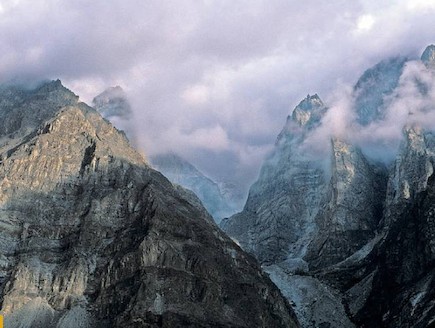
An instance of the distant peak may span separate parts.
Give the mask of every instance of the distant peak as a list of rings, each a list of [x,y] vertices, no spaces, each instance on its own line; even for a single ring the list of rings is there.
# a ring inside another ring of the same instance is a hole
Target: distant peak
[[[426,66],[429,67],[435,67],[435,45],[432,44],[432,45],[427,46],[421,56],[421,59]]]
[[[109,119],[115,117],[130,119],[132,112],[130,104],[124,91],[119,85],[114,87],[110,87],[105,90],[100,94],[93,99],[92,104],[104,117]]]

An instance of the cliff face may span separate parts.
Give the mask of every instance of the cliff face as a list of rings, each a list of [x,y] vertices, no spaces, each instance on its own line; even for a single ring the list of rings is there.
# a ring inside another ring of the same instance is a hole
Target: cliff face
[[[367,300],[356,316],[356,320],[365,324],[395,326],[427,327],[434,320],[433,300],[435,296],[433,292],[435,253],[435,227],[434,214],[435,186],[433,176],[433,168],[435,157],[435,136],[416,127],[408,127],[405,132],[405,137],[390,176],[386,205],[385,220],[383,224],[383,238],[376,246],[371,255],[371,261],[369,265],[372,283]],[[366,316],[370,312],[370,319]]]
[[[287,302],[251,257],[243,252],[212,223],[198,203],[189,203],[189,196],[176,190],[168,180],[148,166],[143,158],[129,146],[127,139],[93,109],[78,101],[74,95],[57,81],[45,84],[34,90],[23,91],[18,88],[3,88],[0,97],[0,111],[2,119],[0,158],[0,287],[2,310],[8,327],[172,327],[181,326],[206,327],[296,327],[297,323]]]
[[[376,165],[369,162],[358,148],[336,139],[332,141],[332,176],[321,208],[316,217],[318,231],[317,235],[310,244],[306,258],[312,270],[328,266],[342,261],[360,249],[371,239],[375,237],[375,232],[382,215],[387,175],[386,169],[380,165]]]

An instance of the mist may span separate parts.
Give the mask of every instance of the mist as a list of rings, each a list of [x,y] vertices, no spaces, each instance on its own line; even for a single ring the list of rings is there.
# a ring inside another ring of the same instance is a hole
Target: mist
[[[308,135],[303,145],[306,151],[321,157],[328,156],[331,138],[338,138],[361,148],[366,155],[374,160],[389,164],[395,159],[400,144],[403,140],[405,128],[416,126],[420,127],[427,131],[435,131],[435,69],[426,65],[420,60],[410,60],[405,63],[396,88],[389,94],[384,95],[380,111],[382,116],[365,125],[359,123],[358,119],[355,89],[351,86],[342,85],[327,101],[329,108],[321,122],[321,125]]]

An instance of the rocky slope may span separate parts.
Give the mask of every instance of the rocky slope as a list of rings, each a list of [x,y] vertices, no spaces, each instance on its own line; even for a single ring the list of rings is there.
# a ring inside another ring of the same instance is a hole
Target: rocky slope
[[[424,65],[413,63],[411,69],[422,70],[422,79],[414,78],[412,88],[418,93],[415,98],[422,101],[411,103],[416,107],[410,108],[408,121],[412,123],[404,127],[403,139],[395,161],[386,166],[367,157],[363,151],[346,140],[333,138],[329,155],[309,156],[304,144],[311,132],[322,126],[325,113],[319,100],[308,97],[296,107],[279,136],[274,156],[264,163],[259,179],[251,188],[248,200],[243,211],[224,221],[221,227],[244,248],[256,256],[265,266],[272,279],[293,302],[302,327],[424,327],[435,325],[434,292],[434,218],[435,186],[434,173],[435,137],[431,131],[422,129],[413,116],[426,115],[435,109],[431,96],[435,74],[433,70],[434,45],[425,50],[421,58]],[[355,121],[351,127],[355,129],[367,129],[370,125],[379,126],[386,117],[388,107],[393,99],[400,96],[398,89],[404,85],[402,74],[409,62],[404,59],[396,58],[384,61],[366,71],[355,86],[353,92]]]
[[[0,91],[0,226],[0,279],[1,313],[5,315],[5,327],[296,327],[297,323],[290,306],[252,258],[242,251],[209,220],[197,203],[191,204],[187,195],[180,192],[162,175],[148,166],[143,157],[130,147],[127,139],[93,109],[82,103],[58,81],[52,81],[30,91],[15,87],[2,87]]]

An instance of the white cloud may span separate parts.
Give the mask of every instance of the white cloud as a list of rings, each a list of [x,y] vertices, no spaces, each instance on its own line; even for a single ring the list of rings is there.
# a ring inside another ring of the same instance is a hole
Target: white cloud
[[[192,85],[194,86],[190,86],[185,90],[183,91],[181,97],[187,104],[187,105],[194,106],[203,105],[207,103],[209,99],[209,91],[207,87],[203,85]]]
[[[0,3],[4,10],[1,15],[0,30],[8,32],[0,34],[0,82],[15,79],[30,81],[42,78],[60,78],[86,102],[109,86],[121,85],[130,97],[136,117],[137,133],[147,154],[167,149],[184,152],[187,158],[206,167],[209,175],[226,175],[236,179],[253,179],[262,160],[259,154],[270,148],[293,107],[308,93],[317,93],[325,99],[342,83],[352,85],[364,70],[383,58],[397,54],[417,56],[428,43],[435,43],[435,32],[432,28],[435,8],[424,1],[353,1],[333,0],[326,2],[311,0],[295,2],[284,0],[255,0],[167,1],[117,0],[102,2],[55,0],[38,1],[14,0]]]
[[[358,18],[357,27],[357,32],[365,32],[370,30],[373,28],[375,21],[374,15],[366,14],[364,15],[363,15]]]
[[[435,1],[433,0],[408,0],[407,6],[409,10],[418,11],[428,11],[435,10]]]

